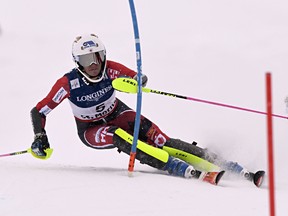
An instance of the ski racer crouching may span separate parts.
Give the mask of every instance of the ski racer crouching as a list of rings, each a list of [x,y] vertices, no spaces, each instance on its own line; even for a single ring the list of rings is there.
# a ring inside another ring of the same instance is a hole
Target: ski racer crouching
[[[103,149],[116,148],[120,151],[129,154],[131,149],[131,145],[115,132],[119,129],[133,135],[135,117],[136,113],[130,108],[115,96],[116,91],[112,86],[112,81],[119,77],[127,77],[136,79],[137,73],[121,64],[106,59],[106,50],[103,44],[95,34],[78,36],[73,43],[72,48],[72,53],[76,67],[57,80],[46,97],[39,102],[31,111],[31,116],[35,137],[31,147],[32,153],[35,157],[41,158],[45,158],[50,147],[45,129],[46,116],[66,98],[69,100],[76,123],[79,137],[82,142],[89,147],[96,149]],[[186,178],[197,178],[209,182],[216,185],[225,171],[233,172],[252,182],[259,187],[263,181],[264,171],[260,171],[253,173],[234,162],[224,160],[212,153],[193,144],[187,143],[178,139],[171,138],[159,129],[157,125],[145,117],[141,116],[139,135],[139,139],[147,145],[153,146],[155,154],[148,151],[137,149],[136,157],[141,163],[149,165],[160,170],[167,171],[169,174]],[[185,161],[183,154],[211,164],[221,168],[217,171],[202,170],[190,161]],[[170,154],[165,161],[158,158],[156,152],[159,151],[166,151]],[[145,86],[148,80],[147,76],[142,75],[142,85]]]

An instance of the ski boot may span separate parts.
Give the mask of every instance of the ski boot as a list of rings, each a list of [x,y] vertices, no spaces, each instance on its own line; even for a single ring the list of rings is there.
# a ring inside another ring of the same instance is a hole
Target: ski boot
[[[253,182],[255,186],[260,187],[262,184],[264,179],[265,171],[260,170],[255,173],[250,172],[246,170],[240,173],[243,177],[249,181],[252,181]]]
[[[168,173],[172,175],[181,176],[185,178],[193,178],[201,180],[210,183],[214,185],[217,185],[222,177],[224,175],[225,171],[217,172],[202,172],[198,170],[197,170],[192,166],[185,162],[177,158],[170,156],[168,161],[164,169],[168,171]]]
[[[226,167],[227,171],[238,174],[245,179],[254,183],[255,186],[260,187],[262,184],[264,179],[265,171],[260,170],[255,173],[250,172],[246,169],[239,165],[238,163],[234,162],[228,162],[225,165],[225,169]]]

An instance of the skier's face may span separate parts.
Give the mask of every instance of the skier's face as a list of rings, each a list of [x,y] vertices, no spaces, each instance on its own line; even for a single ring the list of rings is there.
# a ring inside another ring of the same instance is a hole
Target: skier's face
[[[102,63],[101,62],[98,64],[92,63],[90,66],[86,67],[84,67],[84,70],[91,78],[96,77],[98,76],[101,70]]]

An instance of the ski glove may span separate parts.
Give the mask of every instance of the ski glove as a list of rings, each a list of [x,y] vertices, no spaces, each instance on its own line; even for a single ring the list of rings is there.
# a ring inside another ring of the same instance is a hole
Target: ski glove
[[[31,146],[31,149],[33,153],[37,156],[44,157],[46,157],[47,153],[44,151],[49,148],[51,148],[50,147],[47,136],[45,133],[40,133],[35,135],[34,141]]]
[[[144,74],[142,74],[141,79],[142,79],[141,82],[142,87],[145,87],[148,81],[148,77]],[[133,79],[137,81],[137,73],[133,78]]]

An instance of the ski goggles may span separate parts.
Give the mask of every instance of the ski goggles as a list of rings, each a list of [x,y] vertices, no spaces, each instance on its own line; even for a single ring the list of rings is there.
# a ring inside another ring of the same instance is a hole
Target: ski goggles
[[[81,66],[86,67],[87,67],[94,63],[95,64],[99,64],[104,62],[105,58],[105,56],[104,51],[99,51],[101,52],[91,53],[87,54],[78,56],[79,60],[80,61],[78,61]]]

